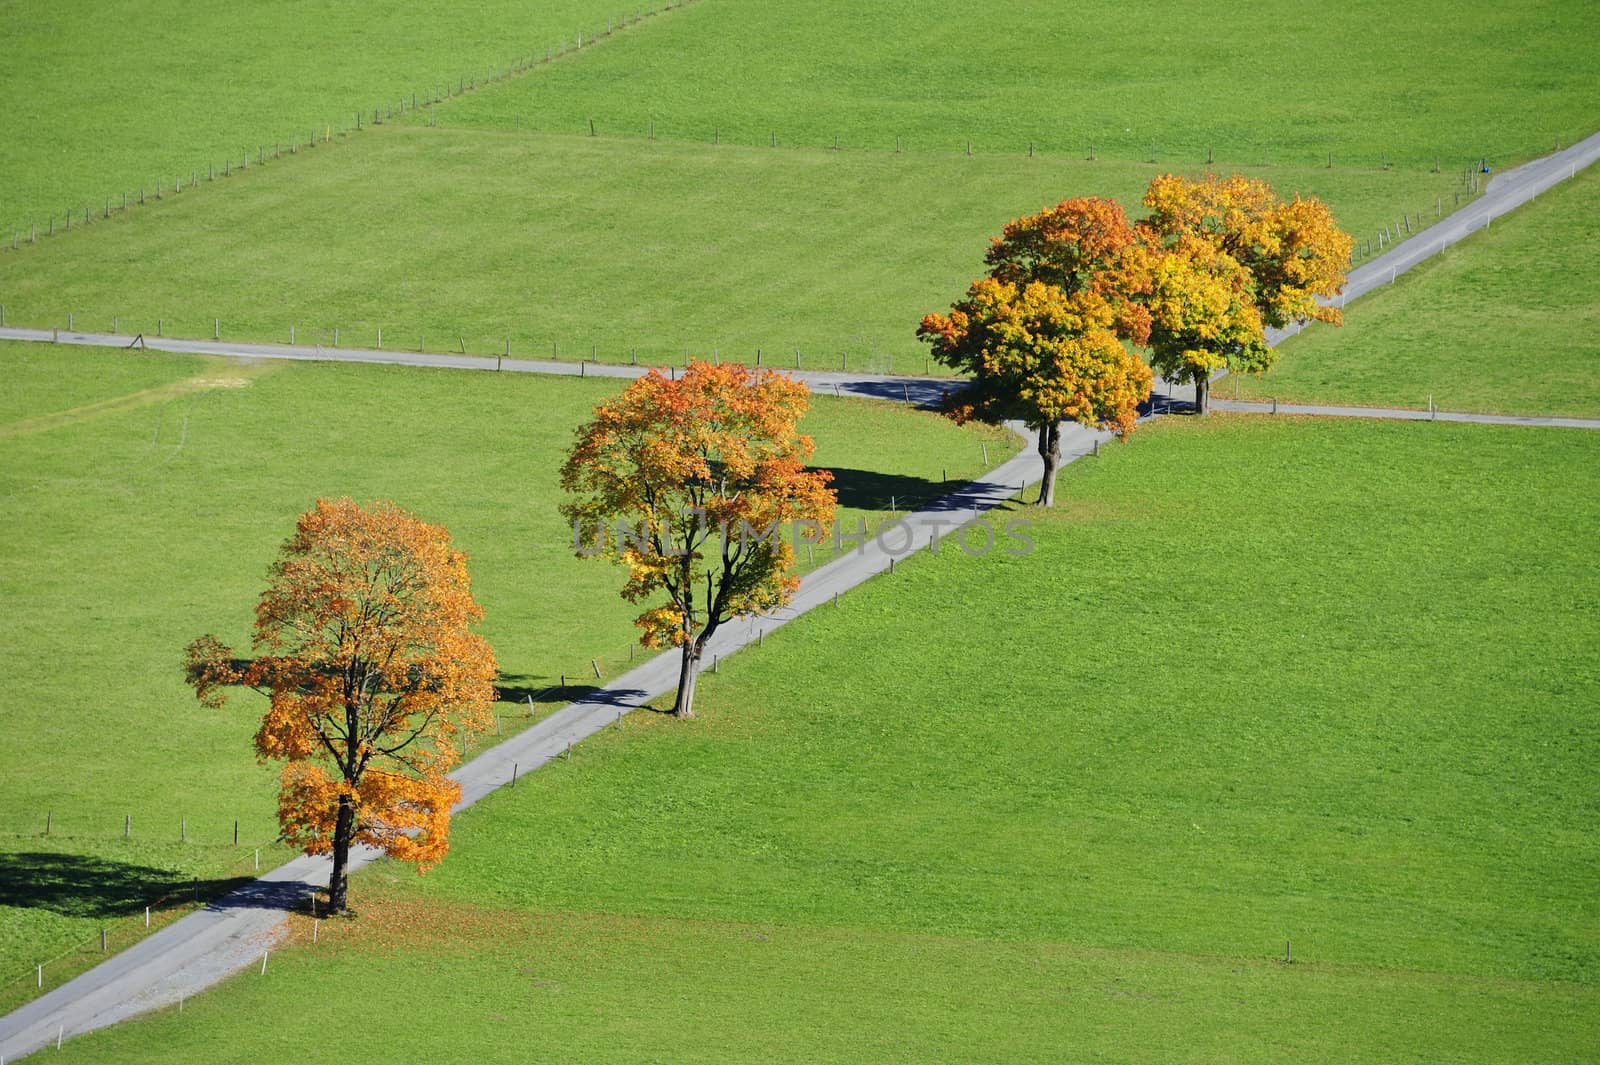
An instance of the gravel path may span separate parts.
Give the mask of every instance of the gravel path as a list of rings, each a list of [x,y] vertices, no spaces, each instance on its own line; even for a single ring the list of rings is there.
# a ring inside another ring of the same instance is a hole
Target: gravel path
[[[84,1033],[193,995],[255,961],[285,934],[285,911],[328,882],[329,864],[325,859],[299,858],[153,935],[62,986],[0,1019],[0,1060],[13,1061],[62,1037]],[[950,539],[953,524],[973,520],[1040,476],[1039,459],[1031,447],[987,476],[904,520],[906,531],[875,540],[807,576],[790,607],[772,616],[728,626],[711,641],[709,655],[726,657],[784,623],[891,569],[893,556],[939,544],[942,550],[960,550]],[[461,766],[453,776],[464,786],[460,810],[543,764],[676,684],[677,662],[671,653],[659,656]],[[1386,283],[1600,158],[1599,132],[1568,149],[1494,177],[1481,198],[1352,272],[1341,304]],[[489,371],[628,378],[642,375],[643,367],[295,346],[145,338],[148,349],[243,358],[360,362]],[[792,374],[816,391],[931,404],[954,383],[943,380],[810,371]],[[129,337],[0,327],[0,338],[126,348]],[[1524,418],[1437,412],[1437,420],[1600,428],[1589,420]],[[1278,412],[1364,417],[1428,418],[1430,412],[1278,405]],[[1083,457],[1107,436],[1071,425],[1063,433],[1063,464]],[[1152,401],[1151,414],[1192,402],[1192,390],[1166,387]],[[1219,410],[1271,410],[1269,405],[1213,400]],[[365,849],[352,856],[352,872],[377,857]],[[1276,331],[1268,338],[1276,345],[1296,330]]]

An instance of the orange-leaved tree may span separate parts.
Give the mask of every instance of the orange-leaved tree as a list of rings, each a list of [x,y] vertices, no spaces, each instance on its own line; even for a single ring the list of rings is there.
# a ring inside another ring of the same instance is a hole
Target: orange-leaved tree
[[[1266,182],[1239,176],[1195,180],[1165,174],[1153,180],[1143,200],[1150,213],[1137,225],[1155,255],[1175,256],[1187,262],[1167,264],[1167,293],[1150,301],[1153,323],[1151,342],[1152,362],[1168,379],[1194,382],[1200,411],[1207,410],[1209,376],[1220,368],[1260,373],[1276,362],[1276,351],[1267,344],[1263,329],[1312,320],[1341,324],[1339,308],[1323,303],[1341,292],[1354,240],[1339,229],[1327,207],[1313,197],[1283,201]],[[1249,311],[1219,316],[1219,294],[1224,288],[1249,304]],[[1180,280],[1188,282],[1193,306],[1180,295]],[[1212,332],[1220,317],[1227,317],[1227,327]],[[1162,323],[1162,312],[1177,315]],[[1253,319],[1255,333],[1247,337]]]
[[[653,371],[596,408],[593,419],[579,428],[562,470],[562,487],[574,497],[560,508],[572,527],[579,556],[605,558],[627,568],[622,595],[627,601],[655,603],[636,619],[644,647],[681,647],[681,667],[674,714],[690,717],[703,650],[719,627],[735,616],[765,612],[786,604],[800,582],[791,573],[795,539],[813,543],[833,520],[835,497],[827,471],[806,468],[815,444],[797,428],[809,405],[806,387],[773,371],[752,371],[740,365],[694,362],[675,380]]]
[[[1060,423],[1065,420],[1111,428],[1123,437],[1135,428],[1138,405],[1149,395],[1152,379],[1149,367],[1122,344],[1114,330],[1116,315],[1110,302],[1089,288],[1069,296],[1059,287],[1038,281],[1020,284],[984,277],[974,283],[949,314],[929,314],[917,330],[941,363],[970,375],[970,385],[952,398],[950,413],[958,420],[977,418],[990,422],[1017,419],[1038,433],[1038,449],[1045,465],[1038,504],[1051,506],[1060,459]]]
[[[1035,281],[1055,286],[1069,297],[1088,290],[1104,298],[1112,308],[1117,335],[1135,344],[1145,344],[1151,320],[1141,298],[1148,290],[1149,247],[1129,222],[1119,202],[1101,197],[1079,197],[1064,200],[1035,214],[1014,219],[1003,227],[1001,236],[992,239],[985,259],[991,278],[1020,285]]]
[[[261,760],[283,760],[278,815],[283,839],[311,854],[332,853],[329,906],[332,913],[346,910],[349,850],[353,842],[374,846],[425,871],[448,851],[450,813],[461,788],[445,775],[458,761],[463,736],[489,728],[497,669],[492,649],[471,627],[483,616],[470,591],[465,555],[453,548],[448,532],[383,501],[367,509],[343,499],[319,501],[299,518],[293,536],[283,544],[256,610],[252,659],[239,659],[213,636],[200,637],[187,648],[186,675],[203,704],[222,707],[227,686],[252,687],[270,699],[254,744]]]

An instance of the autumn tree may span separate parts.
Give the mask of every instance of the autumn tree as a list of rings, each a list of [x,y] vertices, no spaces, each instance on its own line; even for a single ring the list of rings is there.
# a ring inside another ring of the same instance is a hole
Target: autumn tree
[[[985,258],[990,278],[1019,285],[1037,281],[1060,289],[1068,298],[1089,291],[1105,299],[1112,309],[1114,331],[1132,344],[1145,344],[1151,320],[1141,298],[1148,290],[1149,250],[1117,201],[1098,197],[1076,197],[1006,223],[1000,236],[992,239]]]
[[[717,630],[733,617],[770,611],[787,603],[800,582],[790,572],[795,555],[790,531],[803,529],[806,540],[816,540],[833,519],[835,499],[829,472],[805,468],[815,446],[797,427],[809,405],[806,387],[774,372],[695,362],[675,381],[654,371],[596,409],[593,419],[579,428],[562,470],[562,487],[574,497],[562,506],[580,556],[603,558],[624,566],[628,575],[621,594],[628,602],[652,604],[636,620],[644,647],[681,647],[681,667],[674,714],[690,717],[703,650]]]
[[[1198,410],[1207,412],[1210,377],[1223,367],[1235,372],[1261,372],[1271,367],[1276,352],[1267,344],[1260,312],[1252,296],[1250,274],[1226,253],[1205,242],[1190,238],[1172,243],[1151,260],[1148,292],[1142,297],[1153,318],[1148,342],[1152,368],[1169,381],[1193,384]]]
[[[1116,314],[1110,302],[1088,286],[1069,296],[1061,287],[1036,280],[1019,283],[988,277],[975,281],[949,314],[929,314],[917,330],[941,363],[971,376],[969,386],[952,398],[950,412],[958,421],[973,418],[994,422],[1017,419],[1036,432],[1044,468],[1039,505],[1052,505],[1060,454],[1060,425],[1064,420],[1110,428],[1123,437],[1135,428],[1138,405],[1149,395],[1152,378],[1148,366],[1124,346],[1115,332]]]
[[[1155,290],[1147,301],[1152,319],[1150,346],[1153,366],[1170,380],[1193,382],[1200,412],[1207,410],[1210,375],[1220,368],[1260,373],[1276,362],[1276,351],[1266,343],[1265,330],[1314,319],[1340,325],[1343,317],[1337,308],[1324,302],[1341,292],[1354,239],[1339,230],[1329,210],[1314,197],[1283,202],[1266,182],[1243,177],[1191,179],[1166,174],[1153,180],[1143,200],[1150,213],[1137,225],[1153,256],[1167,261],[1151,268]]]
[[[187,648],[186,675],[202,704],[221,708],[228,686],[247,686],[267,696],[270,702],[254,741],[259,758],[283,762],[278,812],[283,839],[310,854],[331,853],[330,911],[346,910],[349,850],[353,843],[370,845],[426,871],[448,851],[450,814],[461,788],[445,775],[458,761],[464,736],[490,726],[497,664],[488,643],[471,629],[483,614],[470,592],[465,555],[453,548],[449,534],[384,501],[366,509],[347,499],[321,500],[299,518],[293,535],[283,546],[256,609],[252,658],[240,660],[212,635],[199,638]]]

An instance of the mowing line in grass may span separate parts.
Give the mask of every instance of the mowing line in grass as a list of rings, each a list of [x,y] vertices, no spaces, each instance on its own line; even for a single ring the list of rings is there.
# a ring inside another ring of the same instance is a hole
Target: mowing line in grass
[[[1591,6],[1548,0],[1477,11],[1469,19],[1441,0],[1400,5],[1364,0],[1333,9],[1311,1],[1179,9],[1155,3],[967,4],[954,0],[864,5],[843,0],[819,0],[800,11],[776,13],[759,4],[706,0],[660,26],[564,66],[442,109],[437,121],[458,126],[588,133],[696,142],[1022,156],[1031,151],[1158,162],[1166,166],[1357,165],[1460,170],[1484,157],[1497,167],[1543,154],[1596,130],[1588,89],[1596,79],[1600,18]]]
[[[442,7],[405,8],[360,2],[329,6],[302,0],[282,4],[196,8],[169,0],[106,4],[72,0],[17,0],[0,10],[7,50],[0,89],[13,108],[0,170],[0,247],[9,252],[13,232],[24,242],[53,232],[96,222],[125,206],[180,194],[196,183],[300,152],[324,137],[426,111],[430,101],[463,96],[545,63],[649,22],[687,1],[625,13],[605,0],[546,0],[536,5],[494,0]]]

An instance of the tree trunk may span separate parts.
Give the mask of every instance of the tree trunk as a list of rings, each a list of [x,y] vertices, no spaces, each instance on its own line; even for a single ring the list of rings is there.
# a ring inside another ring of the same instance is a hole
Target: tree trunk
[[[332,849],[333,865],[329,886],[329,912],[333,914],[344,913],[347,907],[348,867],[349,851],[353,835],[355,816],[353,800],[347,795],[341,794]]]
[[[1053,505],[1057,475],[1060,463],[1060,423],[1053,423],[1040,429],[1038,449],[1043,462],[1043,468],[1038,505],[1042,507],[1049,507]]]
[[[1203,417],[1209,413],[1209,389],[1210,379],[1209,372],[1203,371],[1196,376],[1195,391],[1197,413]]]
[[[673,714],[677,718],[688,718],[693,716],[693,702],[697,681],[702,650],[702,640],[689,640],[682,645],[682,660],[679,681]]]

